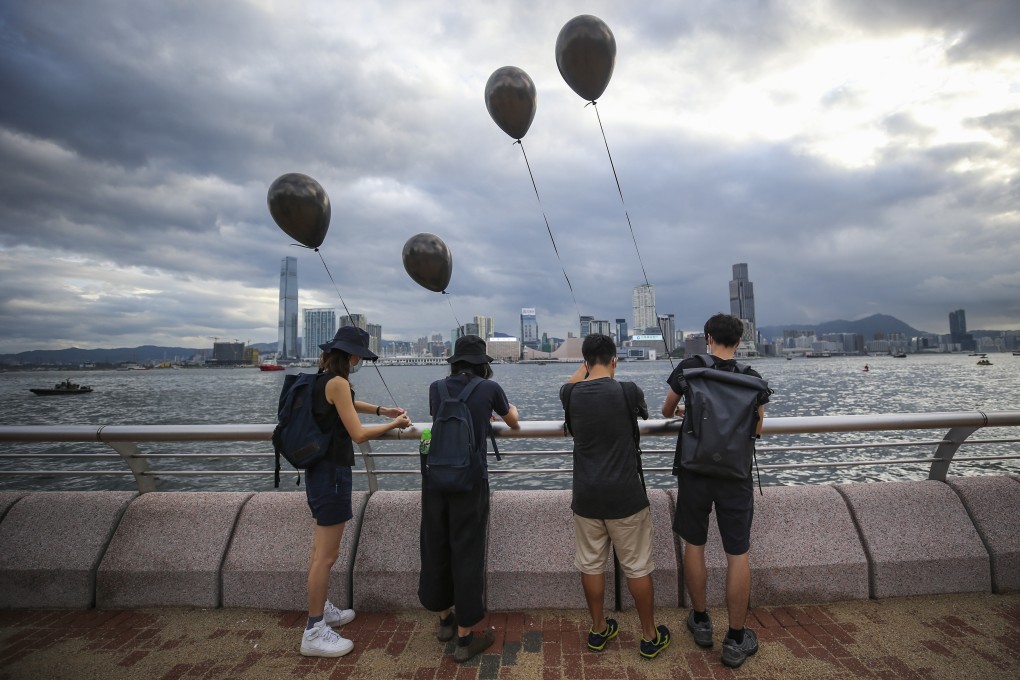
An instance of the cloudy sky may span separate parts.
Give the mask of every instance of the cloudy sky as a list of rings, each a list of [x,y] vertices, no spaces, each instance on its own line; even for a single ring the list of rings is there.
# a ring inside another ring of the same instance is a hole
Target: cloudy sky
[[[280,258],[297,256],[302,306],[341,306],[317,254],[297,247],[272,221],[266,205],[267,188],[281,174],[300,171],[317,179],[331,196],[332,222],[321,252],[349,308],[382,325],[385,337],[412,339],[482,314],[495,317],[497,330],[515,334],[521,307],[537,307],[540,329],[560,337],[577,328],[577,313],[630,319],[631,289],[644,280],[593,109],[564,84],[553,54],[559,29],[576,14],[595,14],[608,24],[617,38],[616,71],[598,106],[648,278],[656,286],[659,312],[674,313],[681,329],[698,329],[709,314],[727,310],[732,263],[748,262],[760,325],[810,323],[888,313],[926,331],[948,333],[948,311],[964,307],[970,328],[1020,328],[1020,3],[1013,0],[649,1],[640,2],[256,1],[94,0],[88,3],[39,1],[0,4],[0,353],[44,348],[155,345],[211,346],[212,338],[276,341]],[[539,109],[524,144],[542,200],[538,203],[520,150],[489,118],[483,96],[488,75],[505,64],[523,68],[536,83]],[[417,286],[402,269],[401,246],[418,231],[443,237],[455,256],[449,299]],[[556,239],[562,266],[546,233],[543,210]],[[577,308],[564,281],[561,265],[573,282]]]

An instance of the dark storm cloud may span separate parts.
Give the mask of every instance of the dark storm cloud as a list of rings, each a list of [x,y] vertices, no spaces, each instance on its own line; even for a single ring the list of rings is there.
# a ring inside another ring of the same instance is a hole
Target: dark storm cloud
[[[332,223],[321,253],[347,305],[397,338],[444,332],[477,314],[495,317],[498,331],[517,333],[520,307],[538,307],[541,329],[561,338],[577,327],[577,313],[630,320],[631,287],[643,282],[642,261],[658,294],[660,311],[675,313],[680,328],[700,328],[706,315],[726,309],[731,264],[749,262],[761,323],[815,322],[882,311],[932,330],[944,330],[947,310],[966,305],[969,317],[1018,324],[1015,229],[1017,210],[1017,107],[976,109],[964,125],[978,137],[948,142],[924,109],[896,106],[865,122],[883,135],[870,163],[845,165],[816,152],[818,129],[773,136],[754,111],[725,130],[703,131],[698,120],[735,93],[755,92],[760,78],[795,66],[812,49],[851,30],[874,36],[924,29],[959,37],[949,53],[957,61],[1017,54],[1004,30],[1017,15],[1004,3],[983,3],[971,13],[921,2],[833,4],[853,25],[828,12],[829,5],[746,2],[546,5],[359,4],[354,6],[228,2],[203,5],[112,1],[62,7],[36,2],[0,8],[0,75],[6,91],[0,103],[0,310],[0,352],[46,346],[211,343],[210,336],[274,341],[279,259],[298,256],[302,306],[342,305],[317,254],[291,246],[266,212],[266,188],[278,175],[298,170],[319,179],[332,199]],[[596,120],[556,73],[552,44],[562,23],[582,11],[601,15],[616,33],[620,54],[612,85],[599,105],[641,256],[639,262]],[[537,200],[520,149],[489,120],[481,95],[488,74],[507,63],[526,68],[539,86],[539,113],[524,142],[542,201]],[[416,286],[402,269],[399,251],[407,238],[424,230],[440,235],[454,252],[449,299]],[[869,105],[867,83],[834,82],[810,101],[831,116],[852,116]],[[804,94],[797,83],[769,86],[764,106],[793,107]],[[557,259],[545,228],[544,211],[561,256]]]

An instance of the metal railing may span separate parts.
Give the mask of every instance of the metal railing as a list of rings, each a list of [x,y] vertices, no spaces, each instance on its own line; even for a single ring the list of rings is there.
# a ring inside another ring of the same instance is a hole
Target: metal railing
[[[944,480],[952,462],[1020,460],[1020,453],[962,457],[956,455],[962,445],[1012,444],[1020,442],[1020,438],[970,439],[971,435],[986,427],[1020,427],[1020,411],[973,412],[765,418],[762,436],[936,430],[949,429],[939,438],[759,446],[756,451],[762,456],[781,452],[800,453],[865,449],[928,448],[932,453],[921,457],[815,461],[759,465],[759,470],[889,465],[930,465],[927,479]],[[204,425],[0,426],[0,442],[104,442],[115,454],[52,453],[0,453],[0,461],[35,459],[122,460],[127,470],[87,469],[10,469],[0,465],[0,476],[82,476],[133,475],[139,493],[154,491],[159,477],[192,476],[273,475],[272,464],[263,469],[231,470],[184,470],[154,469],[150,463],[164,459],[237,458],[272,459],[273,453],[221,453],[207,454],[143,453],[137,445],[142,442],[239,442],[270,441],[274,425]],[[418,467],[380,469],[376,463],[384,459],[417,457],[417,444],[422,429],[431,423],[416,423],[411,429],[389,432],[382,440],[414,442],[407,451],[377,452],[368,443],[360,446],[364,469],[354,472],[367,475],[369,491],[375,492],[381,475],[418,475]],[[500,423],[493,424],[494,435],[501,439],[568,439],[562,421],[526,421],[515,431]],[[647,420],[639,423],[642,437],[676,437],[680,429],[680,420]],[[489,467],[490,474],[562,474],[571,472],[571,467]],[[507,457],[560,456],[569,459],[570,450],[540,450],[502,451]],[[673,455],[673,449],[642,448],[646,459]],[[671,466],[645,466],[645,472],[670,472]]]

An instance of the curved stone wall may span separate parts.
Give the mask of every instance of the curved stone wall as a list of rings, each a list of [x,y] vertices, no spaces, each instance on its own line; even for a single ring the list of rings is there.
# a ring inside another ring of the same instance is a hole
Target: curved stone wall
[[[302,492],[191,492],[134,494],[129,492],[3,492],[0,501],[0,607],[113,608],[156,606],[213,606],[303,610],[312,524]],[[1020,478],[1011,476],[957,477],[945,483],[932,481],[766,488],[756,499],[751,552],[753,605],[803,603],[935,593],[1020,590]],[[498,491],[493,494],[489,530],[487,599],[490,610],[585,607],[573,561],[573,526],[568,491]],[[355,516],[346,529],[329,591],[335,603],[370,611],[417,608],[419,493],[386,491],[354,494]],[[671,530],[676,491],[652,490],[656,600],[659,607],[683,607],[682,546]],[[711,530],[708,547],[710,605],[722,605],[725,562],[717,532]],[[633,606],[626,585],[610,560],[607,564],[607,606]]]

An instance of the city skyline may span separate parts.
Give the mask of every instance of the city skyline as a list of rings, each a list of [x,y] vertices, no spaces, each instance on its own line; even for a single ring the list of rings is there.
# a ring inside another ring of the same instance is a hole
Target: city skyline
[[[998,0],[977,3],[855,0],[788,3],[612,3],[528,5],[367,0],[345,7],[322,1],[192,4],[178,11],[161,4],[111,0],[101,5],[4,3],[0,15],[8,38],[0,47],[5,96],[0,110],[0,353],[59,347],[204,346],[212,336],[280,340],[276,281],[266,275],[286,256],[296,257],[306,306],[357,309],[393,339],[449,330],[479,314],[493,318],[499,331],[514,334],[522,306],[534,307],[542,332],[559,336],[579,327],[578,316],[630,321],[633,285],[653,283],[658,311],[674,313],[677,329],[696,330],[711,313],[729,310],[727,285],[734,262],[752,269],[757,326],[808,324],[886,313],[935,334],[948,331],[948,311],[964,308],[973,329],[1020,329],[1020,191],[1020,117],[1020,2]],[[602,18],[614,33],[618,51],[613,75],[595,110],[571,91],[558,72],[554,51],[559,28],[582,11]],[[265,198],[272,180],[293,171],[319,180],[331,199],[332,221],[319,252],[296,248],[270,217]],[[519,147],[496,126],[486,110],[483,87],[492,72],[508,64],[526,70],[538,92],[536,116]],[[437,234],[451,249],[454,265],[446,296],[419,287],[403,270],[400,245],[421,231]]]

